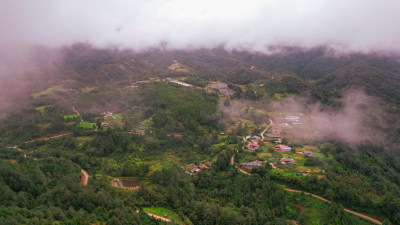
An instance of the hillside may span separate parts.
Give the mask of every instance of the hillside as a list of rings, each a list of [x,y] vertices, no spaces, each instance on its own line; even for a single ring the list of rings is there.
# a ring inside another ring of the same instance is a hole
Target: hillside
[[[200,49],[188,51],[170,51],[155,49],[139,52],[115,48],[98,48],[86,43],[79,43],[56,50],[62,57],[48,70],[8,80],[5,98],[1,100],[0,146],[0,224],[163,224],[171,221],[181,224],[376,224],[388,223],[400,224],[400,160],[399,155],[400,119],[399,102],[400,63],[396,57],[368,54],[333,55],[326,49],[279,48],[274,53],[266,54],[218,49]]]

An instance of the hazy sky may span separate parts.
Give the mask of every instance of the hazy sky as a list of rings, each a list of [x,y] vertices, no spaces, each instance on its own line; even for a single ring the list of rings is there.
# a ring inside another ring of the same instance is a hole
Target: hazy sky
[[[400,0],[271,0],[257,1],[245,0],[241,1],[229,0],[69,0],[0,0],[0,48],[7,49],[29,44],[38,44],[55,46],[68,44],[79,41],[88,41],[98,45],[116,44],[125,47],[144,48],[164,42],[171,47],[212,47],[223,44],[228,47],[261,49],[269,45],[298,45],[307,47],[325,44],[341,49],[362,50],[393,50],[400,51]]]

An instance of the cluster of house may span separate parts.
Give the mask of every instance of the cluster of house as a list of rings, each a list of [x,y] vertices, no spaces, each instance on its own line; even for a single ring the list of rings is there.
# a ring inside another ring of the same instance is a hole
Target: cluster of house
[[[186,171],[186,173],[196,173],[202,170],[206,169],[210,169],[212,167],[212,163],[210,162],[206,162],[204,163],[200,163],[198,166],[192,163],[187,166],[189,168]]]
[[[105,119],[103,120],[110,119],[117,119],[113,116],[112,112],[108,112],[110,111],[106,112],[103,113],[103,117],[97,117],[93,119],[97,120],[101,118]],[[109,126],[112,124],[108,122],[102,122],[101,125],[104,126]]]
[[[247,148],[251,150],[255,150],[261,147],[259,146],[261,145],[256,144],[258,143],[258,141],[262,138],[258,136],[246,136],[246,140],[250,141],[249,142],[249,145],[248,143]]]

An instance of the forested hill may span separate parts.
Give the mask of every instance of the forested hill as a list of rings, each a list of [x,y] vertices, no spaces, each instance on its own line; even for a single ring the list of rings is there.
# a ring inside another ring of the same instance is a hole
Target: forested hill
[[[334,55],[324,48],[319,48],[308,50],[293,48],[295,49],[287,49],[278,53],[265,54],[240,51],[229,52],[222,49],[187,51],[172,51],[168,52],[156,51],[137,54],[140,58],[159,66],[168,67],[174,59],[191,68],[191,74],[207,79],[222,79],[228,82],[245,85],[263,78],[270,78],[275,74],[286,74],[295,75],[307,81],[316,81],[316,85],[321,88],[329,90],[340,90],[351,86],[362,87],[366,89],[367,93],[379,96],[389,101],[398,103],[400,100],[400,91],[396,88],[400,86],[400,65],[398,57],[381,56],[374,54],[360,54]]]
[[[31,71],[26,76],[6,81],[7,89],[0,89],[0,123],[0,224],[163,224],[167,221],[184,224],[372,224],[357,215],[346,213],[348,209],[370,216],[380,223],[400,224],[400,162],[399,158],[400,122],[399,63],[395,57],[357,54],[334,56],[322,48],[307,50],[288,48],[273,54],[227,51],[223,49],[180,51],[166,51],[154,49],[143,52],[113,48],[99,48],[83,43],[57,49],[60,58],[48,69]],[[368,93],[384,100],[368,104],[370,97],[359,91],[363,105],[348,100],[344,90],[361,87]],[[314,193],[310,197],[301,192]]]
[[[53,85],[62,84],[68,88],[84,87],[89,85],[106,86],[119,85],[123,82],[133,82],[154,77],[194,77],[197,85],[202,82],[197,79],[213,81],[219,80],[232,85],[247,85],[262,80],[270,82],[255,97],[251,93],[246,97],[259,98],[261,94],[266,92],[272,94],[286,92],[290,94],[301,94],[314,97],[314,99],[328,104],[335,103],[331,100],[340,96],[341,90],[351,87],[360,87],[371,95],[380,97],[384,100],[396,104],[400,102],[400,66],[399,57],[374,54],[334,54],[324,48],[305,49],[293,48],[281,48],[274,53],[266,54],[241,51],[227,51],[222,48],[215,49],[179,50],[168,50],[152,49],[140,52],[130,50],[114,48],[98,48],[86,43],[78,43],[58,50],[59,60],[51,70],[29,72],[28,77],[24,76],[18,79],[2,78],[0,86],[1,86],[0,110],[10,108],[17,98],[20,106],[29,94],[43,90]],[[45,56],[44,59],[36,61],[46,61]]]
[[[279,74],[294,75],[307,82],[311,81],[319,88],[332,91],[339,90],[352,86],[365,88],[368,94],[379,96],[388,101],[400,103],[400,91],[396,88],[400,86],[400,65],[398,57],[356,53],[352,54],[335,54],[324,48],[307,49],[291,48],[284,48],[269,54],[255,53],[243,51],[227,51],[221,48],[209,50],[205,49],[185,51],[164,51],[157,49],[150,50],[143,52],[136,52],[128,50],[108,49],[99,49],[86,44],[76,44],[63,50],[64,54],[64,68],[67,75],[73,74],[76,79],[88,82],[101,82],[113,80],[138,79],[155,76],[163,76],[186,75],[198,77],[208,80],[220,80],[231,83],[245,85],[264,78],[268,79]],[[176,61],[184,67],[179,70],[171,70],[170,66]]]

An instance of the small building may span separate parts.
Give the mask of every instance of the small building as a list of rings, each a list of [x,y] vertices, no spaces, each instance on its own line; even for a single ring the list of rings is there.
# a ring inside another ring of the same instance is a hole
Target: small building
[[[108,119],[111,118],[116,119],[111,112],[107,112],[105,113],[104,114],[104,119]]]
[[[249,170],[250,170],[256,167],[260,167],[264,165],[262,164],[265,162],[261,161],[251,161],[253,162],[241,163],[239,164],[240,166],[245,168]]]
[[[269,138],[280,138],[280,134],[275,134],[272,133],[265,135]]]
[[[277,145],[276,149],[280,151],[287,152],[289,152],[293,149],[291,147],[284,145]]]
[[[258,136],[253,136],[248,139],[252,142],[257,142],[262,138]]]
[[[223,89],[219,89],[219,92],[226,95],[232,95],[236,93],[231,89],[229,88],[221,88]]]
[[[290,122],[299,122],[300,117],[296,115],[291,116],[293,115],[286,115],[284,118],[285,121]]]
[[[256,150],[261,147],[260,146],[260,145],[254,143],[250,143],[247,147],[248,149],[252,150]]]
[[[291,158],[282,158],[281,160],[281,164],[285,164],[294,165],[296,164],[295,160]]]
[[[279,135],[281,134],[281,130],[279,129],[273,129],[272,132],[272,134]]]
[[[194,166],[190,167],[189,171],[192,173],[195,173],[200,171],[201,169],[196,165],[192,165]]]
[[[169,136],[181,137],[182,135],[182,133],[171,132],[171,133],[166,134]]]
[[[310,157],[314,157],[314,153],[312,151],[308,150],[307,150],[303,152],[304,155]]]
[[[203,164],[201,164],[198,166],[200,170],[207,169],[207,166]]]
[[[212,163],[210,162],[206,162],[204,163],[200,163],[198,166],[193,163],[190,164],[184,167],[182,167],[183,169],[187,168],[186,171],[186,173],[193,173],[191,174],[196,173],[202,171],[200,170],[211,169],[212,165]]]
[[[137,134],[144,135],[145,133],[145,131],[141,129],[139,129],[134,132]]]
[[[281,123],[281,127],[282,127],[286,128],[290,126],[290,124],[285,122],[283,123]]]

